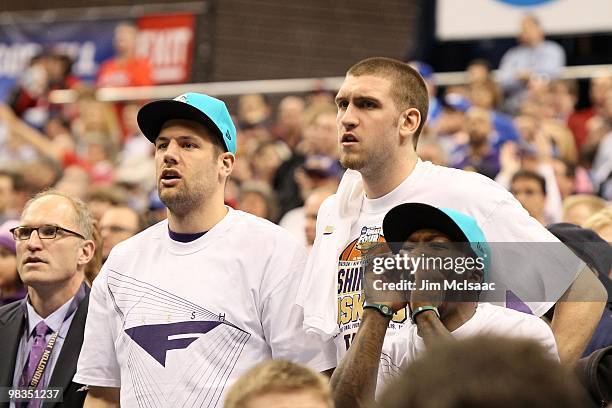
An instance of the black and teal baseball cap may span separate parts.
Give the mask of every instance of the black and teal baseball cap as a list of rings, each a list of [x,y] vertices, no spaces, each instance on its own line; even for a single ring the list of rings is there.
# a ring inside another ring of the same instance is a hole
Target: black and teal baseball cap
[[[405,203],[392,208],[385,216],[383,222],[383,235],[391,250],[395,253],[399,252],[403,244],[414,232],[424,229],[431,229],[436,230],[447,235],[452,242],[462,242],[469,243],[470,247],[475,255],[483,260],[485,266],[484,277],[486,282],[491,260],[491,250],[482,231],[474,218],[449,208],[439,208],[423,203]]]
[[[227,108],[223,101],[204,94],[189,92],[169,100],[160,100],[151,102],[145,105],[139,110],[137,118],[138,124],[145,137],[154,144],[164,123],[170,120],[179,119],[193,120],[203,125],[221,138],[227,151],[236,154],[236,146],[237,132]]]

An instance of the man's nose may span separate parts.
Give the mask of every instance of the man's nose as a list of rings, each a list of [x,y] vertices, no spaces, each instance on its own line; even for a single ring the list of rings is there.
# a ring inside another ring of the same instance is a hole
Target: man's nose
[[[27,246],[28,250],[33,250],[38,249],[42,247],[42,241],[39,235],[38,230],[33,230],[30,235],[30,236],[26,241]]]
[[[165,149],[163,159],[164,159],[164,163],[176,163],[178,162],[179,152],[179,148],[178,143],[174,141],[170,141],[168,144],[167,148]]]
[[[352,104],[349,104],[347,108],[341,114],[340,119],[340,123],[345,130],[349,130],[357,126],[359,122],[356,113],[355,109]]]

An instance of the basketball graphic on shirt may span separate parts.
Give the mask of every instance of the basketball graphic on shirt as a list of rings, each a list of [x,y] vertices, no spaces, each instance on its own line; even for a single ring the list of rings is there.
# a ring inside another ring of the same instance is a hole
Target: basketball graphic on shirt
[[[358,238],[352,241],[342,252],[340,256],[340,261],[354,261],[362,259],[364,253],[368,253],[368,255],[373,255],[385,252],[387,249],[386,242],[383,236],[380,228],[372,228],[364,227],[362,230],[362,235]]]
[[[371,256],[383,253],[389,250],[385,240],[380,226],[374,227],[363,226],[361,229],[359,237],[349,243],[341,253],[339,259],[338,282],[338,312],[337,321],[342,332],[351,331],[356,332],[363,309],[363,305],[364,299],[362,291],[362,271],[364,264],[364,256]],[[405,309],[398,312],[394,317],[393,321],[397,323],[403,323],[406,319],[406,314]]]

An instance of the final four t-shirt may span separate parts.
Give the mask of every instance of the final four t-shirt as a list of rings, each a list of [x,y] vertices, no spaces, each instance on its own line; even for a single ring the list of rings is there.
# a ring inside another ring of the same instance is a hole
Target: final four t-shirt
[[[337,291],[337,318],[339,333],[335,338],[338,361],[345,355],[358,329],[364,301],[360,271],[363,266],[362,252],[385,241],[382,229],[382,222],[387,212],[401,203],[416,202],[428,204],[440,208],[449,208],[473,217],[477,222],[489,243],[505,243],[492,245],[491,274],[498,285],[511,290],[518,295],[527,294],[525,301],[536,315],[542,315],[564,292],[585,265],[576,257],[536,220],[532,218],[514,197],[500,185],[482,175],[436,165],[419,160],[411,174],[396,188],[384,196],[376,199],[364,198],[358,219],[352,225],[349,239],[342,247],[338,262]],[[387,332],[388,337],[396,334],[409,321],[405,308],[395,314]],[[519,243],[527,243],[530,247],[530,255],[515,252],[524,247]],[[333,234],[324,239],[333,240]],[[336,195],[327,200],[337,200]]]
[[[187,243],[174,241],[169,237],[167,221],[163,221],[115,247],[94,283],[91,294],[84,341],[74,381],[92,386],[121,387],[121,405],[131,407],[170,406],[222,407],[223,395],[234,380],[258,362],[269,359],[285,359],[306,364],[319,371],[335,367],[335,359],[322,356],[324,346],[318,338],[307,337],[302,328],[303,313],[294,300],[306,258],[305,250],[283,229],[267,221],[230,208],[228,214],[202,237]]]

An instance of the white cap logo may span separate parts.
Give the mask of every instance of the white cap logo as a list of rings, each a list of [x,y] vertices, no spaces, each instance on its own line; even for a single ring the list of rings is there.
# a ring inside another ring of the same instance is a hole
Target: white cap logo
[[[175,98],[174,100],[185,103],[187,103],[187,98],[186,94],[182,94],[184,95],[181,95]]]

